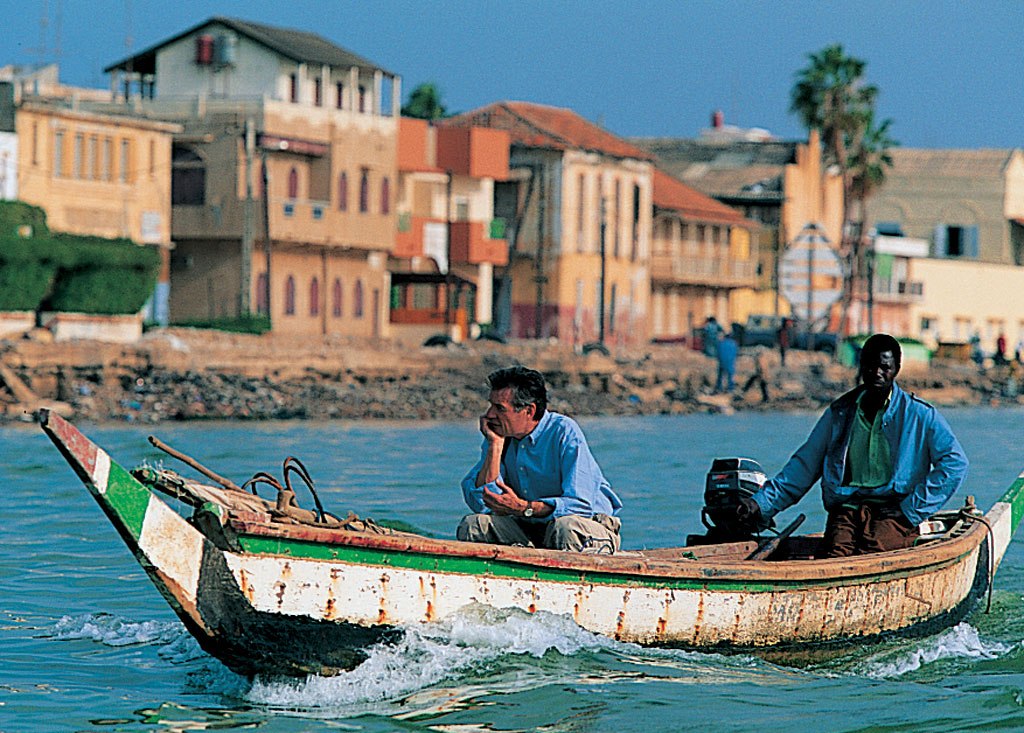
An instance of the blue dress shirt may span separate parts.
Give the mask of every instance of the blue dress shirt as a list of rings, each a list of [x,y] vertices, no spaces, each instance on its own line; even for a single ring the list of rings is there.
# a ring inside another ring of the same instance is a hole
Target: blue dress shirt
[[[590,518],[595,514],[616,515],[622,506],[621,500],[615,495],[592,454],[579,425],[569,417],[546,410],[538,425],[522,439],[507,438],[499,476],[521,498],[528,501],[542,501],[555,507],[553,513],[538,521],[546,521],[566,515],[579,515]],[[476,479],[487,454],[488,444],[485,439],[482,447],[481,458],[463,479],[461,485],[466,503],[474,513],[490,513],[483,501],[483,488],[499,494],[501,490],[494,481],[477,487]]]

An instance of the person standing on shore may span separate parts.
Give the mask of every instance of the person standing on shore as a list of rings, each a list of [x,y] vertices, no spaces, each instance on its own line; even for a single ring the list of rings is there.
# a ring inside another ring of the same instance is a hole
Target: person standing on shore
[[[763,526],[769,518],[799,501],[819,479],[828,516],[820,553],[822,557],[841,557],[910,547],[918,535],[917,526],[939,510],[962,484],[969,465],[963,449],[944,418],[933,406],[903,391],[894,381],[901,365],[901,349],[896,339],[886,333],[869,336],[861,351],[859,372],[862,384],[835,400],[824,412],[804,444],[793,455],[780,472],[751,497],[743,497],[735,515],[750,526]]]
[[[783,318],[781,323],[777,332],[777,344],[779,349],[781,366],[785,366],[786,358],[786,353],[790,345],[791,323],[788,318]]]
[[[717,350],[718,368],[715,390],[716,394],[723,391],[731,393],[734,388],[735,366],[738,353],[738,344],[732,333],[725,333],[720,337]]]
[[[763,346],[755,346],[752,356],[754,370],[752,375],[748,379],[741,390],[741,394],[744,395],[755,385],[759,386],[761,394],[761,402],[766,404],[769,400],[768,381],[768,366],[767,349]]]
[[[463,518],[456,531],[458,540],[611,554],[620,548],[620,521],[617,516],[622,504],[601,471],[578,424],[571,418],[548,410],[545,381],[541,372],[518,365],[494,371],[488,377],[489,407],[478,423],[484,439],[480,459],[463,479],[461,485],[465,501],[473,513]]]
[[[718,342],[723,331],[715,316],[712,315],[707,317],[706,323],[703,328],[703,353],[710,358],[717,358],[717,352]]]

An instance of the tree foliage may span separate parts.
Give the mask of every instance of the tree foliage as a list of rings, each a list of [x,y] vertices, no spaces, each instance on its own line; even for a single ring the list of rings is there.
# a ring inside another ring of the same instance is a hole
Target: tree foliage
[[[411,91],[407,103],[400,109],[403,116],[429,120],[437,120],[447,116],[447,111],[445,106],[442,102],[440,89],[432,82],[427,82],[419,85]]]

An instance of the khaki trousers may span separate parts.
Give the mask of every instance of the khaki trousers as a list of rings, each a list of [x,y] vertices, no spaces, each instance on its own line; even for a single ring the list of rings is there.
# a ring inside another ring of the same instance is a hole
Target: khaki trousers
[[[592,519],[572,514],[545,522],[530,522],[518,517],[483,514],[472,514],[463,518],[456,532],[457,539],[463,541],[565,550],[602,554],[612,554],[620,549],[619,530],[622,522],[617,518],[602,514],[594,515]]]

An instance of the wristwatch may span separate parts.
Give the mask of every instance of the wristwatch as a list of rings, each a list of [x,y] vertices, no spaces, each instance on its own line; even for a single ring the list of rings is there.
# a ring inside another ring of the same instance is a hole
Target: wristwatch
[[[527,505],[523,512],[523,517],[529,518],[534,516],[534,510],[531,502],[527,502]]]

